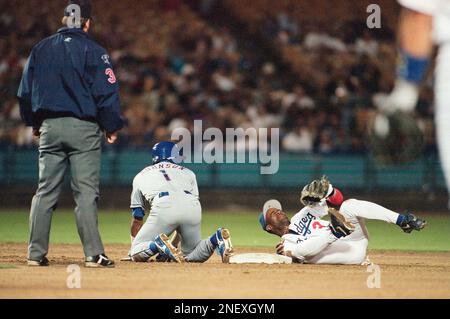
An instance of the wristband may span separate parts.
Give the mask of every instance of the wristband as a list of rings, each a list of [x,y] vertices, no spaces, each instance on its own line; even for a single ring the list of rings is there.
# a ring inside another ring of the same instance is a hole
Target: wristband
[[[399,77],[415,84],[419,84],[422,80],[428,68],[430,61],[430,57],[416,57],[410,54],[403,50],[400,50],[400,53],[399,53],[401,61],[398,65],[397,72],[398,77]]]
[[[137,208],[132,208],[132,214],[135,219],[142,220],[145,215],[145,214],[144,210],[140,207],[135,207]]]

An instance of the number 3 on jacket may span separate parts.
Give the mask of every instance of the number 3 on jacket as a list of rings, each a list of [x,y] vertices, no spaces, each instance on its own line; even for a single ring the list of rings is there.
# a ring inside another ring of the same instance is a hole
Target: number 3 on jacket
[[[112,84],[116,83],[116,77],[113,70],[111,68],[107,68],[105,71],[105,74],[109,76],[108,81],[108,82]]]

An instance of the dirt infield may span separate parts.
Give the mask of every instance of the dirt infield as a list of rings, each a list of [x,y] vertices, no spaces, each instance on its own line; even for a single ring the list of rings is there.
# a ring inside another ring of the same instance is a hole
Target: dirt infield
[[[127,251],[127,245],[107,245],[107,254],[118,262],[115,269],[88,269],[81,267],[81,289],[67,289],[67,266],[71,264],[83,264],[81,245],[52,245],[49,256],[51,267],[27,268],[24,258],[26,251],[26,244],[0,244],[0,298],[186,298],[380,298],[450,298],[450,252],[441,253],[393,252],[369,251],[370,260],[381,268],[381,288],[367,288],[367,280],[371,274],[366,266],[296,265],[227,265],[220,263],[219,257],[215,255],[205,264],[148,263],[142,264],[118,261]],[[267,249],[259,249],[237,248],[238,253],[251,252],[271,252]]]

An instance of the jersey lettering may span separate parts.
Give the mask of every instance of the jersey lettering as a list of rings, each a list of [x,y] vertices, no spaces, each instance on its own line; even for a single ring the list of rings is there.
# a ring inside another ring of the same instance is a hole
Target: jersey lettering
[[[316,219],[312,214],[308,213],[307,214],[307,215],[300,220],[296,225],[295,223],[296,231],[297,233],[304,236],[312,234],[311,233],[310,226],[312,221]]]

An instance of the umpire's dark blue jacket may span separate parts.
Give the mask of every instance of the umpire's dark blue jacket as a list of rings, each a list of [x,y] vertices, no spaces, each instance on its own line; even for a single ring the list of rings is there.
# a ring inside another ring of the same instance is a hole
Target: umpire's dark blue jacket
[[[66,117],[75,117],[83,120],[94,121],[98,123],[102,129],[109,133],[117,132],[123,127],[123,121],[120,115],[120,106],[118,85],[109,56],[105,50],[100,46],[85,32],[81,29],[75,28],[62,28],[54,35],[41,41],[33,49],[24,70],[18,94],[22,119],[28,125],[38,129],[45,118]]]

